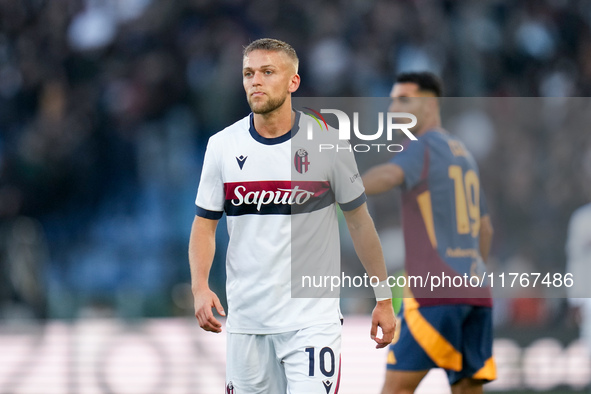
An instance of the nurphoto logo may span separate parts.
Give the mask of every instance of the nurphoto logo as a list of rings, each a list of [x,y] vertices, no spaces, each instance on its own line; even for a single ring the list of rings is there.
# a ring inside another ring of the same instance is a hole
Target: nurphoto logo
[[[410,140],[415,141],[418,139],[410,131],[417,123],[417,119],[414,114],[403,112],[378,112],[378,130],[370,134],[361,133],[359,125],[359,112],[353,112],[353,123],[345,112],[337,109],[321,109],[319,112],[307,107],[304,108],[314,113],[305,113],[317,122],[321,130],[328,129],[328,125],[322,114],[331,114],[335,115],[338,121],[338,129],[339,140],[344,140],[349,141],[352,135],[351,130],[351,125],[353,125],[353,133],[359,140],[366,141],[375,141],[381,139],[385,128],[387,141],[393,141],[394,130],[398,130],[405,134]],[[319,152],[326,150],[346,150],[358,152],[367,152],[371,150],[376,150],[379,152],[381,148],[385,148],[388,152],[399,152],[403,150],[403,146],[399,144],[391,144],[376,143],[372,144],[350,144],[347,146],[341,146],[333,144],[319,144]],[[308,122],[307,127],[307,140],[313,140],[314,129],[313,122]],[[411,121],[403,122],[400,121],[405,119]]]

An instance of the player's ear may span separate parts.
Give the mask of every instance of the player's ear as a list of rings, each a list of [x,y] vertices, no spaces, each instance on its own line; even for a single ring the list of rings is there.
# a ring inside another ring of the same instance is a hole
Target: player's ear
[[[288,92],[291,93],[295,92],[299,87],[300,83],[300,76],[296,73],[291,77],[290,82],[288,88]]]

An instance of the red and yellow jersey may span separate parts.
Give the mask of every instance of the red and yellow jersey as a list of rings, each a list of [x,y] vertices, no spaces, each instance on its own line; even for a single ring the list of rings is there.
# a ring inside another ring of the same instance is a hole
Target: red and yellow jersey
[[[481,186],[478,167],[474,159],[461,142],[442,130],[430,130],[409,143],[402,152],[391,160],[403,169],[405,181],[402,187],[403,225],[406,253],[405,264],[411,291],[421,306],[448,304],[467,304],[485,306],[492,306],[490,287],[486,286],[485,267],[479,249],[480,219],[488,213]],[[452,278],[435,288],[431,288],[431,279],[435,275],[441,278]],[[414,285],[413,277],[420,277],[423,285]],[[479,285],[473,287],[468,279],[477,276],[471,283]],[[452,280],[459,275],[463,280]]]

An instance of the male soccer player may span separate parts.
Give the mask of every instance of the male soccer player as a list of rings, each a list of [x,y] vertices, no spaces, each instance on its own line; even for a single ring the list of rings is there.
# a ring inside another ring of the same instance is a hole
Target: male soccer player
[[[430,293],[430,281],[421,285],[409,280],[412,276],[427,280],[432,275],[453,277],[483,273],[483,259],[487,258],[492,237],[492,228],[485,204],[476,163],[462,143],[442,129],[438,99],[442,90],[440,81],[430,72],[399,74],[391,92],[390,112],[407,112],[416,115],[417,125],[411,130],[417,138],[389,162],[372,168],[362,178],[368,195],[380,193],[401,185],[402,197],[403,228],[406,252],[405,265],[410,285],[410,296],[404,299],[400,337],[390,348],[383,394],[412,393],[430,369],[440,367],[446,370],[453,393],[481,393],[483,383],[494,379],[496,373],[492,353],[492,303],[489,288],[457,288],[449,284]]]
[[[252,113],[211,137],[208,144],[196,200],[197,211],[191,231],[189,254],[196,317],[204,330],[221,333],[221,324],[213,315],[212,308],[224,315],[219,299],[208,287],[208,278],[214,255],[216,225],[222,214],[226,213],[230,239],[227,254],[228,344],[227,351],[226,391],[233,393],[284,393],[329,394],[338,392],[340,372],[340,350],[341,320],[338,298],[311,298],[297,285],[302,278],[293,277],[301,266],[307,266],[318,272],[340,260],[336,203],[341,206],[359,257],[369,275],[386,281],[387,274],[379,240],[366,206],[363,186],[358,176],[353,154],[344,150],[334,154],[318,153],[302,130],[311,118],[291,108],[291,94],[297,90],[300,83],[297,54],[288,43],[273,39],[259,39],[246,46],[243,55],[243,84]],[[370,334],[380,348],[386,347],[393,338],[395,320],[390,298],[377,290]],[[314,134],[321,141],[336,134],[325,130]],[[383,337],[377,335],[378,325],[382,329]]]

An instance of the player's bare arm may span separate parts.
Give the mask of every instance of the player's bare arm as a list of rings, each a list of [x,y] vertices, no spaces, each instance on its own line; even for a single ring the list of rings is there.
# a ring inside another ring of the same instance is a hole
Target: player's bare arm
[[[351,235],[356,252],[367,272],[369,276],[376,276],[382,281],[387,279],[387,271],[379,238],[373,222],[367,208],[367,204],[365,203],[357,208],[350,211],[344,211],[344,215]],[[370,333],[371,338],[377,343],[376,348],[382,348],[388,346],[391,342],[393,338],[396,325],[394,313],[392,306],[391,299],[378,301],[372,313],[372,325]],[[377,327],[381,327],[383,335],[381,338],[377,336]]]
[[[218,220],[208,219],[196,216],[193,223],[190,237],[189,250],[189,260],[191,272],[192,290],[194,299],[195,315],[201,328],[205,330],[218,333],[221,332],[221,324],[213,315],[212,308],[215,308],[220,315],[225,316],[224,310],[217,295],[209,288],[208,281],[210,270],[212,265],[215,252],[215,234]]]
[[[373,195],[385,192],[404,183],[404,172],[400,166],[392,163],[387,163],[372,168],[365,173],[362,177],[362,179],[365,189],[365,193],[368,195]]]
[[[481,216],[480,223],[480,231],[479,246],[480,252],[482,259],[486,262],[488,258],[492,242],[493,235],[494,231],[489,215]]]

